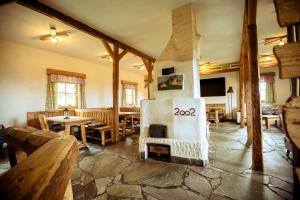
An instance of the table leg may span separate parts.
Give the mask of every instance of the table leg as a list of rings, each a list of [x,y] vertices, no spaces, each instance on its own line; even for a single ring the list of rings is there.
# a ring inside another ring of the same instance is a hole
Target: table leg
[[[82,142],[85,147],[87,145],[86,136],[86,131],[85,126],[82,122],[82,124],[80,124],[80,129]]]
[[[130,116],[131,120],[131,132],[134,132],[134,125],[133,116]]]
[[[269,119],[267,118],[265,118],[265,121],[266,129],[269,129],[270,128]]]
[[[70,135],[70,125],[65,125],[65,133],[69,135]]]
[[[101,131],[100,134],[101,132],[101,142],[104,147],[105,145],[105,131]]]

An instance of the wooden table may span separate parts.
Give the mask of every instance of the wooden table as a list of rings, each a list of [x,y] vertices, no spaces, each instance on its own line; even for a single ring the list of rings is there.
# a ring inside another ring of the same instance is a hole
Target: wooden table
[[[58,123],[64,126],[65,128],[65,133],[70,134],[70,130],[71,126],[80,126],[80,129],[82,141],[82,145],[79,145],[80,149],[82,147],[86,147],[87,142],[86,141],[86,133],[85,124],[90,122],[94,119],[93,118],[85,117],[74,116],[70,116],[68,119],[64,119],[64,116],[57,116],[53,117],[47,117],[46,119],[48,123]]]
[[[279,127],[278,122],[279,124],[279,115],[262,115],[262,119],[265,120],[265,124],[267,129],[271,128],[270,127],[270,120],[275,120],[276,123],[275,124],[277,128]]]
[[[119,112],[119,117],[123,117],[125,118],[125,123],[126,121],[126,119],[129,118],[130,118],[131,127],[131,131],[134,131],[134,123],[133,119],[134,115],[138,115],[140,113],[136,112]]]

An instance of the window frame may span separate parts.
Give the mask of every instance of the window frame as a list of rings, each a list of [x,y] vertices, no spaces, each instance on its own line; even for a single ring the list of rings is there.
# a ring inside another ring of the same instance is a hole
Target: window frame
[[[78,107],[78,84],[73,83],[69,83],[59,82],[57,84],[57,95],[56,93],[57,99],[57,108],[60,109],[68,108],[71,109],[77,109]],[[72,94],[73,95],[74,93],[75,97],[75,106],[72,105],[72,106],[67,105],[67,96],[68,94]],[[65,105],[58,105],[58,102],[59,94],[63,94],[65,97]],[[72,93],[67,92],[67,84],[70,84],[75,85],[75,91],[76,92]],[[60,84],[64,84],[64,93],[58,91],[58,85]]]
[[[125,88],[125,102],[127,106],[135,106],[136,105],[135,98],[135,89],[131,88]],[[131,100],[132,104],[131,104],[126,100],[128,100],[128,96],[131,96]],[[128,95],[127,91],[130,90],[132,94],[133,95]]]

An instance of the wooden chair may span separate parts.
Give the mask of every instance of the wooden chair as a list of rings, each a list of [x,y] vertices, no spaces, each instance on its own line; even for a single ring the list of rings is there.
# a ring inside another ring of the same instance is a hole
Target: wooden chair
[[[45,114],[38,114],[38,119],[42,130],[45,131],[49,131],[49,129],[50,131],[49,126],[46,119]]]

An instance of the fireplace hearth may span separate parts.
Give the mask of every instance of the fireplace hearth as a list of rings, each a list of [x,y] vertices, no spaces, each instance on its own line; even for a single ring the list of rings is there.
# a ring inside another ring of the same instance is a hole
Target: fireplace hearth
[[[159,124],[151,124],[149,127],[149,137],[158,138],[167,138],[167,126]]]
[[[149,143],[147,144],[148,152],[148,157],[154,159],[159,160],[166,161],[170,162],[171,158],[170,151],[170,147],[169,145],[161,144]]]

